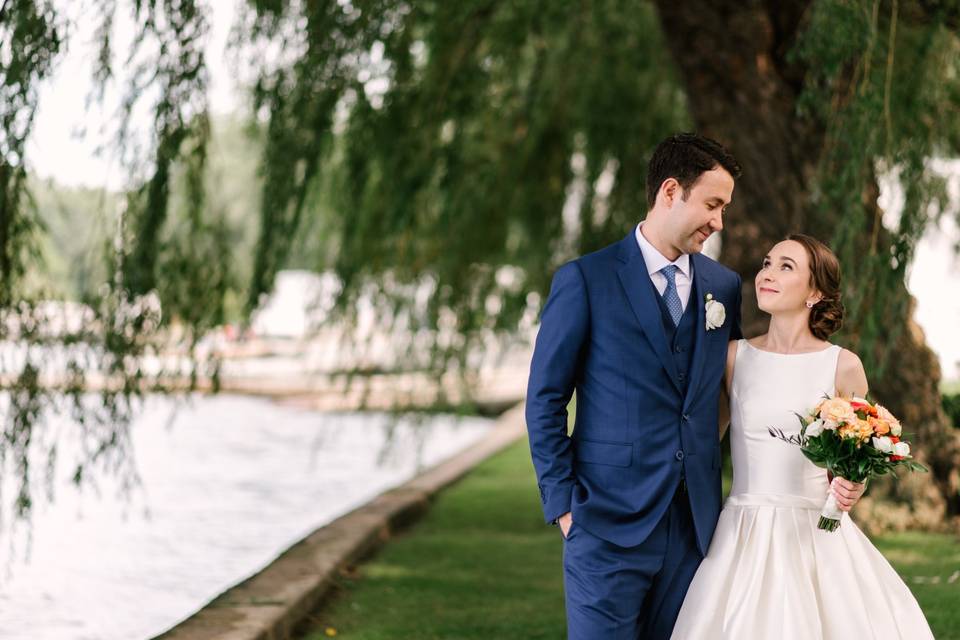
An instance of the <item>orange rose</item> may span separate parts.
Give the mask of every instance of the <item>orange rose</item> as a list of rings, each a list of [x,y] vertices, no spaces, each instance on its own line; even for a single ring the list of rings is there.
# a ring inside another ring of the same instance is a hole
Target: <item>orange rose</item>
[[[883,406],[878,404],[876,407],[879,418],[887,422],[890,425],[892,434],[899,436],[902,430],[901,424],[897,418]]]
[[[889,424],[885,420],[871,416],[868,418],[868,422],[876,435],[880,436],[888,434],[891,428]]]
[[[869,416],[878,417],[878,412],[874,407],[867,402],[857,399],[853,399],[850,403],[851,408],[855,411],[860,411]]]

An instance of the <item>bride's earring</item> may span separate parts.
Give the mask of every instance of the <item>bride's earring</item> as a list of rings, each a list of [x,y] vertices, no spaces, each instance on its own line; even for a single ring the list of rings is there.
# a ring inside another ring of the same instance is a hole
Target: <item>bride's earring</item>
[[[809,301],[806,302],[806,307],[812,309],[814,305],[814,303]]]

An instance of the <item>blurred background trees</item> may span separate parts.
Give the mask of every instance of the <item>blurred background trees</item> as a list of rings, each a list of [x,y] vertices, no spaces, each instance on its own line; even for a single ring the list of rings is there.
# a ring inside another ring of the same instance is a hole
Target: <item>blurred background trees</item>
[[[754,335],[765,326],[753,300],[752,276],[768,247],[798,229],[827,240],[842,258],[848,318],[838,340],[862,355],[876,396],[910,425],[931,477],[873,490],[901,503],[910,523],[934,526],[947,514],[960,515],[960,444],[940,401],[940,368],[913,320],[904,276],[923,231],[950,209],[938,160],[956,156],[960,145],[960,3],[916,0],[823,0],[796,2],[590,0],[582,1],[251,0],[241,6],[230,47],[251,78],[248,121],[216,120],[209,113],[204,43],[209,31],[210,6],[192,0],[89,0],[98,21],[94,96],[126,74],[115,152],[131,175],[124,193],[67,192],[32,180],[23,156],[40,86],[69,47],[80,46],[60,4],[37,0],[0,1],[0,339],[24,347],[3,365],[2,382],[12,398],[4,418],[3,459],[22,465],[42,408],[69,398],[78,418],[101,417],[91,435],[91,460],[117,448],[129,399],[162,381],[162,372],[143,370],[143,357],[176,337],[195,358],[191,377],[216,377],[216,363],[198,360],[197,344],[207,332],[229,320],[244,321],[263,299],[279,269],[295,266],[335,272],[341,285],[332,322],[355,323],[360,299],[374,299],[382,326],[418,337],[397,345],[411,367],[469,375],[483,358],[491,335],[508,339],[540,309],[557,265],[623,237],[645,214],[645,163],[656,142],[676,131],[694,129],[724,142],[745,168],[723,231],[721,260],[744,275],[745,330]],[[93,315],[74,331],[30,332],[38,303],[53,296],[85,302]],[[154,116],[150,140],[138,146],[127,128],[132,113],[145,105]],[[903,207],[884,212],[877,201],[881,179],[899,181]],[[129,51],[113,51],[118,14],[138,25]],[[44,385],[41,373],[53,353],[70,384]],[[96,401],[82,394],[92,370],[108,383]]]

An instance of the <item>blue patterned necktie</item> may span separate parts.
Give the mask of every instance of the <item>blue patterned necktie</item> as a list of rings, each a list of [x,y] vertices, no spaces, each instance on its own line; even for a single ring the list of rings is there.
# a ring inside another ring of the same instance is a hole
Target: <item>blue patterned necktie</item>
[[[664,267],[659,271],[666,277],[667,286],[662,296],[674,323],[677,326],[683,313],[682,305],[678,293],[676,285],[675,277],[678,267],[672,264]]]

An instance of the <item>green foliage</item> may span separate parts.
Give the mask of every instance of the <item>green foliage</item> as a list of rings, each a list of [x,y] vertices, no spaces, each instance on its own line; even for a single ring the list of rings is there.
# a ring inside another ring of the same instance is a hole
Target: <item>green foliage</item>
[[[910,303],[903,282],[923,230],[947,208],[946,188],[933,160],[960,150],[960,121],[955,117],[960,98],[960,40],[945,11],[917,15],[919,8],[911,3],[834,0],[820,0],[814,4],[810,22],[793,53],[809,70],[798,105],[804,115],[822,122],[827,130],[813,203],[822,229],[816,230],[840,256],[844,273],[845,329],[873,376],[882,375],[898,333],[906,326]],[[883,221],[884,211],[877,206],[875,186],[878,174],[888,172],[895,175],[905,194],[900,219]]]
[[[688,126],[684,100],[649,3],[611,0],[573,4],[540,2],[499,4],[475,0],[465,2],[356,2],[318,11],[306,4],[298,11],[255,3],[254,35],[280,41],[298,55],[284,64],[263,63],[255,95],[268,116],[260,239],[249,304],[255,305],[288,255],[306,204],[321,218],[314,227],[322,239],[315,266],[334,270],[343,283],[337,310],[350,321],[361,298],[373,295],[383,327],[433,336],[431,353],[420,353],[411,339],[405,359],[436,370],[468,370],[467,354],[483,336],[514,330],[547,289],[557,264],[616,239],[635,221],[644,198],[646,156],[665,133]],[[329,135],[335,107],[342,113],[336,140]],[[572,188],[580,191],[571,210],[561,215]]]
[[[960,428],[960,393],[956,393],[952,394],[944,394],[942,397],[943,408],[952,424],[956,428]]]
[[[110,276],[103,255],[117,225],[118,197],[100,190],[81,188],[63,188],[51,181],[28,180],[28,189],[35,205],[37,220],[45,232],[38,238],[40,260],[32,265],[24,284],[28,290],[45,292],[53,298],[76,301],[93,297]]]
[[[49,418],[52,413],[66,413],[75,421],[81,444],[79,458],[71,461],[75,482],[83,481],[94,468],[124,474],[126,487],[136,480],[131,458],[126,452],[128,424],[141,393],[167,384],[164,360],[146,361],[158,355],[158,331],[164,323],[182,322],[189,355],[203,333],[223,320],[224,292],[228,284],[226,235],[207,207],[205,180],[209,129],[206,112],[206,74],[202,53],[206,26],[199,5],[178,0],[135,2],[129,7],[139,28],[130,58],[132,76],[123,105],[117,143],[130,167],[138,162],[128,147],[130,115],[150,86],[159,86],[155,115],[154,161],[141,169],[148,176],[130,191],[121,212],[104,211],[102,245],[89,238],[61,236],[76,223],[56,220],[51,201],[32,199],[22,153],[36,110],[37,85],[48,76],[70,30],[54,3],[17,0],[0,4],[0,205],[0,345],[2,349],[0,479],[17,490],[12,503],[0,495],[0,523],[28,516],[43,477],[30,462],[47,459],[47,494],[52,494],[51,480],[57,445]],[[94,3],[102,16],[101,45],[96,79],[103,85],[111,79],[110,28],[118,3],[104,0]],[[80,263],[50,265],[55,270],[68,268],[76,278],[73,292],[82,304],[51,302],[67,293],[44,275],[43,259],[59,255]],[[179,182],[184,201],[178,206],[187,225],[173,229],[167,227],[171,187]],[[90,269],[84,261],[92,247],[101,257],[101,266]],[[172,276],[158,287],[158,268]],[[66,249],[50,246],[54,239],[65,240]],[[195,362],[190,373],[193,383],[201,363]],[[41,229],[41,219],[54,221],[48,229]],[[204,373],[215,379],[216,364]],[[173,374],[182,374],[175,362]]]
[[[737,83],[753,72],[733,69],[714,95],[689,94],[681,80],[654,5],[640,0],[557,2],[350,0],[323,3],[249,0],[235,29],[234,51],[254,69],[252,147],[259,155],[259,174],[231,193],[218,192],[203,49],[208,32],[207,5],[199,0],[97,0],[97,96],[121,75],[114,65],[112,30],[117,11],[127,11],[138,28],[124,70],[129,73],[115,143],[132,182],[116,212],[107,210],[103,269],[78,269],[77,284],[92,315],[82,330],[43,336],[47,343],[85,345],[97,358],[68,360],[70,399],[78,397],[91,366],[110,384],[103,403],[119,406],[158,381],[139,364],[162,340],[181,339],[189,356],[204,333],[234,314],[248,315],[269,291],[277,270],[295,263],[335,272],[342,284],[334,319],[356,326],[359,308],[370,299],[380,329],[394,332],[404,367],[461,373],[466,384],[483,359],[496,357],[495,340],[532,325],[557,264],[618,239],[644,214],[646,158],[666,134],[693,127],[688,102],[702,119],[712,100],[741,101]],[[817,0],[794,25],[789,3],[744,9],[766,24],[800,31],[775,34],[794,65],[778,81],[795,93],[780,96],[819,144],[808,165],[795,167],[805,192],[783,195],[802,201],[806,231],[833,241],[845,269],[848,338],[875,378],[906,319],[908,303],[903,280],[923,228],[944,209],[944,186],[929,160],[960,150],[960,51],[955,4],[869,0]],[[30,350],[40,334],[27,332],[49,290],[28,276],[49,252],[28,189],[22,151],[36,106],[36,89],[65,46],[66,25],[51,1],[6,0],[0,6],[0,336],[32,354],[17,371],[3,371],[3,387],[31,398],[44,351]],[[876,199],[876,176],[894,170],[906,191],[900,219],[885,229]],[[148,101],[154,120],[146,155],[138,153],[129,130],[131,113]],[[48,404],[63,393],[48,385],[36,401]],[[791,127],[773,117],[758,128]],[[28,419],[33,400],[16,405]],[[24,423],[8,416],[5,433]],[[258,213],[257,225],[247,217],[252,201]],[[20,449],[32,439],[10,436]],[[192,380],[205,364],[193,362]],[[101,442],[116,442],[108,429]]]
[[[34,2],[30,0],[10,0],[3,3],[0,24],[0,309],[6,308],[18,298],[20,281],[27,269],[29,257],[36,254],[36,219],[25,190],[26,174],[24,163],[24,147],[36,111],[37,85],[49,75],[62,46],[63,27],[51,2]],[[4,330],[0,324],[0,340]]]

